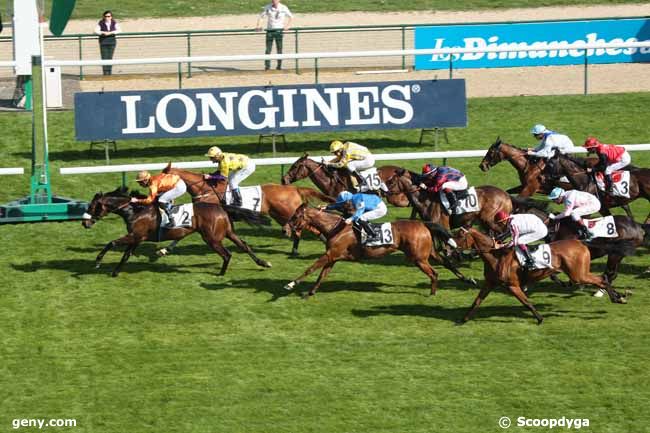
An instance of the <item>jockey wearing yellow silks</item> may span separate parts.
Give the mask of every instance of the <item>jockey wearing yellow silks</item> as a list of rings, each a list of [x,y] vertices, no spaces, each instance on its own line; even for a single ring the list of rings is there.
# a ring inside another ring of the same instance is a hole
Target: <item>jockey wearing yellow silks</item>
[[[366,147],[353,142],[343,142],[336,140],[330,144],[330,152],[334,154],[335,158],[329,162],[330,166],[339,168],[344,167],[348,169],[352,175],[353,183],[358,183],[355,181],[360,181],[359,171],[373,167],[375,162],[375,158]]]

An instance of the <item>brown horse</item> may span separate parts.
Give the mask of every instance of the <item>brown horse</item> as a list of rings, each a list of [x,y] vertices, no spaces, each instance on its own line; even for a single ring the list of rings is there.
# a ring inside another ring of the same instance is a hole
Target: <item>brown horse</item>
[[[331,197],[336,197],[341,191],[353,191],[353,186],[347,169],[339,168],[332,168],[322,161],[320,162],[312,160],[306,152],[302,157],[295,161],[288,171],[282,178],[281,183],[287,185],[308,177],[321,191]],[[409,207],[409,202],[405,194],[388,194],[386,200],[391,204],[397,207]],[[384,183],[398,170],[404,170],[399,167],[390,165],[378,167],[377,172]],[[415,175],[415,173],[406,171],[407,176]]]
[[[577,189],[588,192],[600,198],[602,203],[601,214],[606,215],[611,215],[609,208],[621,206],[625,211],[628,217],[633,218],[629,203],[639,198],[643,198],[650,201],[650,169],[632,167],[623,169],[630,172],[629,186],[627,185],[630,198],[615,196],[600,191],[595,180],[593,171],[588,173],[578,159],[559,154],[553,161],[555,171],[560,175],[566,176],[570,182],[573,189]],[[650,223],[650,213],[645,219],[645,224]]]
[[[272,184],[261,184],[262,196],[258,211],[263,214],[268,215],[281,225],[285,224],[293,214],[304,202],[315,201],[326,203],[332,203],[334,199],[311,188]],[[162,171],[178,175],[187,184],[187,191],[195,201],[210,203],[221,203],[228,183],[223,181],[212,184],[205,180],[202,174],[174,168],[169,165]],[[300,232],[292,234],[293,243],[292,255],[297,255],[300,238]],[[177,243],[173,243],[166,250],[171,250]],[[317,236],[321,233],[314,232]]]
[[[604,274],[611,284],[617,277],[619,267],[624,257],[634,255],[636,248],[648,243],[650,239],[646,231],[650,231],[650,225],[643,226],[627,216],[617,215],[614,220],[617,236],[612,238],[595,238],[585,243],[589,249],[592,260],[602,257],[607,256],[606,270]],[[578,239],[577,227],[577,223],[570,218],[564,218],[555,221],[549,232],[549,238],[551,242],[554,241],[568,239]]]
[[[235,234],[230,221],[230,217],[243,219],[247,222],[253,224],[271,224],[268,218],[252,212],[229,206],[223,207],[215,204],[199,203],[194,204],[194,214],[191,227],[185,228],[161,229],[158,205],[137,205],[130,202],[131,198],[126,189],[119,188],[115,191],[105,194],[100,192],[95,195],[88,207],[86,218],[81,223],[86,228],[90,228],[95,222],[109,213],[114,213],[122,217],[127,226],[128,234],[110,242],[105,246],[96,258],[96,268],[99,268],[102,259],[109,250],[117,246],[125,245],[126,249],[119,264],[115,268],[112,273],[113,277],[117,276],[121,269],[140,243],[144,241],[160,242],[166,240],[179,240],[194,232],[199,232],[206,243],[218,254],[224,259],[219,275],[225,275],[232,253],[221,244],[225,236],[251,257],[257,265],[264,267],[271,267],[270,263],[256,257],[250,247]]]
[[[610,284],[605,276],[597,276],[589,272],[591,257],[588,247],[578,240],[562,240],[550,243],[552,255],[551,263],[552,268],[528,271],[522,268],[515,256],[514,248],[494,250],[495,240],[473,228],[467,229],[462,228],[454,238],[459,248],[475,250],[481,257],[485,263],[484,270],[485,284],[462,320],[460,324],[468,322],[492,289],[502,284],[525,306],[530,310],[537,320],[538,325],[542,323],[543,319],[521,289],[530,281],[538,281],[550,276],[560,270],[567,274],[572,282],[578,284],[589,284],[607,290],[611,301],[615,303],[627,303],[626,298],[621,295],[611,288]]]
[[[527,155],[527,150],[502,142],[498,136],[496,140],[490,147],[478,167],[485,173],[492,167],[505,160],[509,162],[517,171],[520,182],[520,186],[507,190],[508,193],[517,193],[523,197],[529,197],[537,192],[547,194],[556,186],[560,186],[564,188],[569,188],[568,184],[557,182],[545,173],[545,163],[544,159],[532,158]]]
[[[448,230],[452,228],[471,225],[475,222],[479,222],[482,226],[495,232],[503,231],[494,221],[495,214],[500,210],[511,213],[513,208],[513,204],[510,195],[495,186],[480,186],[475,188],[480,208],[478,212],[469,212],[456,216],[451,217],[443,208],[438,194],[431,194],[421,190],[413,184],[409,176],[402,175],[402,172],[398,171],[386,182],[389,191],[405,193],[423,220],[440,224]]]
[[[408,220],[401,220],[392,222],[392,228],[393,240],[391,244],[377,247],[366,247],[360,244],[359,236],[351,225],[347,225],[342,218],[337,215],[304,205],[297,210],[285,227],[285,234],[292,230],[299,230],[309,225],[314,226],[327,237],[326,252],[298,278],[285,285],[285,289],[291,290],[313,272],[322,268],[316,283],[305,297],[313,296],[336,262],[341,260],[356,261],[367,258],[378,258],[399,250],[403,251],[407,259],[413,263],[428,276],[431,282],[430,294],[435,295],[437,284],[437,273],[429,263],[429,258],[441,263],[442,259],[434,247],[434,242],[448,242],[451,237],[449,233],[441,227],[432,223]]]

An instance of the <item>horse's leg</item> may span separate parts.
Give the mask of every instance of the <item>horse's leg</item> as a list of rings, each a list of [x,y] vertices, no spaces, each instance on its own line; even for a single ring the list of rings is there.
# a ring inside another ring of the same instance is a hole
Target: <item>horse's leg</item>
[[[463,318],[458,324],[463,324],[470,320],[473,316],[479,307],[482,302],[487,296],[493,288],[491,284],[486,281],[485,285],[479,292],[472,305]]]
[[[431,284],[430,295],[435,295],[436,293],[437,287],[438,273],[434,270],[426,259],[422,259],[424,260],[419,260],[415,262],[419,269],[423,272],[430,278]]]
[[[133,244],[128,245],[123,255],[121,260],[118,264],[114,269],[112,273],[112,277],[117,277],[117,276],[121,270],[121,269],[133,252],[138,245],[137,243]]]
[[[180,241],[181,240],[174,240],[166,247],[161,248],[156,251],[156,255],[162,257],[162,256],[166,256],[172,253],[175,248]]]
[[[569,275],[572,281],[582,284],[589,284],[598,287],[607,291],[611,302],[616,303],[627,303],[626,298],[612,288],[608,280],[607,274],[600,276],[590,273],[587,268],[587,272],[581,273],[582,269],[580,269],[576,266],[577,270],[572,268],[572,271]]]
[[[299,248],[300,237],[294,232],[292,232],[292,236],[293,244],[292,249],[291,256],[295,257],[298,256],[298,246]]]
[[[326,253],[313,263],[301,276],[285,285],[285,290],[290,290],[294,289],[296,285],[303,281],[308,275],[312,273],[316,270],[325,266],[329,261],[329,257],[327,253]]]
[[[477,287],[478,285],[477,281],[473,278],[469,278],[463,275],[448,257],[440,256],[432,251],[429,257],[431,259],[436,263],[442,264],[445,268],[452,272],[458,279],[471,285]]]
[[[623,259],[623,256],[613,255],[608,255],[605,274],[607,281],[611,284],[617,277],[619,266]]]
[[[269,268],[272,266],[271,263],[261,259],[256,256],[248,244],[239,238],[233,230],[228,230],[226,233],[226,237],[236,244],[239,248],[247,253],[258,266]]]
[[[633,219],[633,215],[629,205],[629,203],[621,206],[624,210],[628,217]]]
[[[334,266],[335,262],[329,262],[323,267],[315,284],[310,290],[307,295],[303,296],[305,299],[314,295],[317,290],[320,286],[322,282],[326,277]]]
[[[509,285],[508,287],[511,293],[525,306],[530,310],[537,320],[537,324],[539,325],[543,322],[543,318],[537,311],[534,306],[530,303],[528,299],[519,286],[513,285]]]
[[[99,268],[101,262],[106,253],[113,248],[119,245],[130,244],[134,242],[134,238],[132,234],[128,234],[120,238],[114,240],[106,244],[106,245],[98,255],[96,258],[95,268]]]
[[[218,275],[221,276],[225,275],[230,261],[232,257],[232,253],[219,241],[214,241],[210,243],[210,247],[221,256],[223,260],[221,269]]]
[[[411,214],[409,219],[413,220],[417,219],[418,213],[418,212],[413,206],[411,213]]]

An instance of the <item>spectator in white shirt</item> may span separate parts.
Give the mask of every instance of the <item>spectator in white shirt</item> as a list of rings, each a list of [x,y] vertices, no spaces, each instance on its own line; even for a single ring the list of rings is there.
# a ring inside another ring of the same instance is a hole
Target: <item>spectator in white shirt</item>
[[[264,18],[268,18],[266,32],[266,49],[265,54],[271,54],[273,42],[275,40],[277,53],[282,55],[283,47],[283,32],[289,29],[293,16],[288,7],[280,3],[280,0],[272,0],[272,3],[265,6],[263,11],[259,17],[257,23],[256,28],[257,32],[262,30],[262,23]],[[276,70],[282,70],[282,61],[278,59]],[[270,60],[265,61],[265,70],[270,70]]]

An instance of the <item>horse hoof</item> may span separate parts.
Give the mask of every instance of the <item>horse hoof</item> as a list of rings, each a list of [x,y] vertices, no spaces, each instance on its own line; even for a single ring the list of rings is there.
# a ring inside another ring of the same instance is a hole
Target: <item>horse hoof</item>
[[[164,256],[168,255],[168,250],[165,248],[164,248],[157,251],[156,250],[156,255],[160,257],[164,257]]]
[[[311,298],[313,295],[308,293],[302,296],[303,301],[304,300],[307,300]]]
[[[95,265],[95,269],[99,269],[100,267],[100,263],[96,263]]]
[[[542,318],[538,318],[537,320],[537,324],[538,326],[542,324],[544,319]]]
[[[594,293],[593,296],[598,298],[602,298],[606,293],[606,291],[604,289],[600,289]]]
[[[261,266],[267,268],[271,268],[272,266],[272,264],[270,262],[266,261],[262,261],[261,264]]]
[[[457,326],[461,326],[467,323],[468,322],[464,319],[460,320],[455,321],[454,325]]]
[[[478,283],[474,278],[470,278],[469,281],[469,283],[475,287],[478,287]]]
[[[296,284],[294,281],[291,281],[284,286],[285,290],[289,291],[293,290]]]

